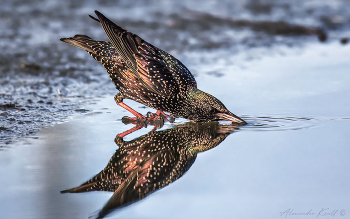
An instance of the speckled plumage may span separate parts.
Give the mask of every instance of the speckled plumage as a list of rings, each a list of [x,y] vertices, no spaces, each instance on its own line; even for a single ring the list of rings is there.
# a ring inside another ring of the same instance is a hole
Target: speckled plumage
[[[117,103],[121,103],[124,98],[131,99],[149,107],[162,111],[168,112],[175,117],[180,117],[194,121],[228,120],[238,123],[245,123],[243,120],[233,114],[217,99],[211,95],[197,89],[197,85],[195,79],[188,69],[178,60],[174,57],[166,52],[148,43],[136,35],[118,26],[104,16],[100,12],[95,11],[98,17],[94,19],[100,22],[111,42],[96,41],[84,35],[77,35],[71,38],[62,38],[61,40],[65,42],[81,48],[85,50],[104,66],[116,87],[120,92],[116,95],[115,99]]]
[[[192,165],[197,157],[197,153],[205,151],[215,147],[221,143],[237,126],[220,125],[216,122],[210,123],[188,123],[166,130],[152,132],[128,142],[117,136],[115,141],[119,148],[102,171],[92,178],[78,187],[63,191],[61,193],[76,193],[92,191],[112,191],[114,193],[104,208],[100,213],[100,218],[111,210],[143,198],[152,192],[164,187],[181,177]]]

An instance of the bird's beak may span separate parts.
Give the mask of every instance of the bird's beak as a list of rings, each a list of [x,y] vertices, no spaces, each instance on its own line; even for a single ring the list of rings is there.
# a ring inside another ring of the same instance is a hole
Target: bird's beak
[[[223,120],[230,121],[234,123],[243,124],[241,125],[246,124],[247,124],[244,120],[235,115],[231,113],[230,114],[222,113],[216,113],[216,117],[217,116],[219,120]]]

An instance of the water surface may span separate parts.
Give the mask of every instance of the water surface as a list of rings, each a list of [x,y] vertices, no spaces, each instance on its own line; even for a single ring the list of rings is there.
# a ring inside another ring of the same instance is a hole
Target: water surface
[[[16,4],[12,1],[2,8],[2,22],[8,21],[18,27],[1,33],[4,60],[1,64],[1,89],[4,105],[10,101],[27,110],[23,112],[12,109],[1,110],[2,126],[11,130],[2,136],[13,143],[5,144],[0,154],[1,193],[0,198],[1,218],[86,218],[97,215],[112,196],[114,192],[99,191],[61,195],[60,191],[78,186],[90,179],[104,169],[119,148],[114,142],[116,135],[134,127],[122,123],[121,118],[130,114],[115,104],[113,98],[115,91],[103,68],[97,65],[88,54],[50,39],[71,36],[78,33],[86,34],[99,39],[105,37],[100,27],[85,15],[98,9],[112,19],[117,20],[146,39],[169,51],[183,61],[195,75],[199,88],[217,97],[233,112],[246,120],[249,125],[224,130],[232,132],[214,147],[198,154],[185,173],[168,185],[129,206],[120,208],[107,215],[114,218],[312,218],[323,213],[322,218],[346,218],[350,211],[349,159],[350,99],[350,83],[349,66],[350,48],[334,39],[321,44],[315,36],[304,35],[300,36],[278,35],[247,29],[235,29],[227,18],[248,18],[292,21],[292,23],[325,28],[332,37],[346,36],[348,16],[344,11],[348,3],[344,1],[307,2],[301,5],[282,3],[257,5],[256,1],[233,3],[223,1],[222,5],[211,3],[200,5],[196,9],[225,19],[211,19],[209,23],[197,18],[168,2],[158,7],[153,4],[140,4],[136,6],[120,1],[117,5],[124,10],[117,14],[112,3],[106,5],[87,1],[66,4],[43,1],[48,13],[40,9],[41,5],[30,7],[20,2]],[[149,126],[127,136],[123,140],[128,142],[146,137],[153,127]],[[158,131],[167,133],[187,125],[186,120],[179,119],[173,124],[167,123]],[[20,19],[13,19],[9,12],[16,6],[18,14],[35,19],[27,24]],[[131,101],[125,102],[144,114],[151,110]],[[192,134],[192,146],[204,141],[209,146],[210,140]],[[187,1],[181,5],[193,9],[193,1]],[[14,144],[10,132],[21,140]],[[48,22],[47,14],[58,9]],[[292,215],[310,212],[311,216]],[[32,31],[24,25],[39,28]],[[28,56],[30,50],[38,51]],[[220,126],[229,125],[221,121]],[[131,12],[136,16],[129,19]],[[30,136],[24,141],[22,136]],[[156,17],[167,18],[162,21]],[[182,142],[174,140],[173,144]]]

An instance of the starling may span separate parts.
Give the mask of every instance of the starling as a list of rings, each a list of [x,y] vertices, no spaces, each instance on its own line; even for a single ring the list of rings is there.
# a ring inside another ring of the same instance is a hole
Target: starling
[[[61,38],[62,41],[86,50],[90,55],[104,66],[119,93],[115,95],[115,99],[116,103],[130,112],[139,119],[148,119],[122,102],[124,98],[130,99],[157,110],[155,118],[159,116],[165,116],[164,112],[168,112],[175,117],[181,117],[196,122],[202,122],[222,120],[232,121],[234,123],[245,124],[245,121],[232,113],[225,107],[223,103],[213,96],[198,89],[194,76],[191,73],[181,62],[171,55],[145,41],[138,36],[130,32],[115,24],[98,11],[95,11],[98,19],[90,15],[90,17],[99,22],[102,26],[110,41],[111,42],[100,41],[96,41],[85,35],[76,35],[71,38]]]
[[[219,145],[230,134],[237,128],[237,125],[221,125],[217,122],[201,123],[191,123],[189,122],[170,129],[152,132],[141,136],[131,141],[124,141],[118,134],[114,142],[120,147],[112,157],[105,168],[89,180],[77,187],[60,192],[63,193],[79,193],[93,191],[109,191],[114,193],[102,210],[98,213],[97,218],[102,218],[112,211],[144,198],[153,192],[158,190],[168,185],[183,176],[190,168],[195,161],[198,153],[209,150]]]

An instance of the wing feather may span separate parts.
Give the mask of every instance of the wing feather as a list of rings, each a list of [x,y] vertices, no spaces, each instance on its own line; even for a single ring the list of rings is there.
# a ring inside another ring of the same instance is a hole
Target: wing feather
[[[147,90],[149,90],[160,95],[172,95],[180,92],[180,91],[184,92],[193,88],[196,88],[196,83],[194,77],[186,67],[182,63],[172,56],[148,43],[136,35],[115,24],[98,11],[95,12],[108,37],[118,53],[122,58],[127,66],[131,69],[132,73],[136,75]]]

